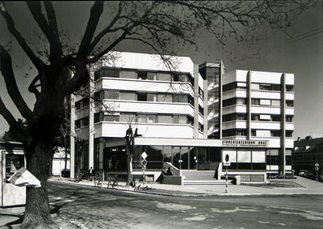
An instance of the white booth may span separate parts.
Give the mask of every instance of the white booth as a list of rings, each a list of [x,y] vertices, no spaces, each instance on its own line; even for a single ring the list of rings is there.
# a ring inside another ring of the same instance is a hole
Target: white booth
[[[26,201],[26,187],[19,187],[12,184],[8,180],[18,169],[25,166],[26,162],[23,150],[18,150],[14,149],[9,151],[9,152],[0,146],[0,176],[1,180],[0,185],[0,207],[4,207],[20,205],[24,205]]]

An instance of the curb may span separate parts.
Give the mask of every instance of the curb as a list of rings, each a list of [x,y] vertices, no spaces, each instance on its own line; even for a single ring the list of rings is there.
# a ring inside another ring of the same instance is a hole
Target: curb
[[[131,189],[115,188],[103,188],[105,189],[113,191],[119,191],[131,193],[139,193],[149,195],[165,196],[172,197],[208,197],[217,196],[226,197],[233,196],[237,197],[248,196],[252,197],[253,196],[302,196],[300,195],[312,196],[323,195],[323,192],[317,193],[214,193],[210,194],[206,193],[195,193],[189,192],[185,193],[185,191],[178,191],[178,193],[173,193],[169,192],[169,193],[155,191],[151,192],[147,190],[135,190]],[[68,181],[53,180],[49,180],[52,182],[63,183],[80,186],[86,187],[90,187],[95,188],[93,185],[89,185],[87,184]],[[159,189],[151,189],[154,190],[161,190]]]

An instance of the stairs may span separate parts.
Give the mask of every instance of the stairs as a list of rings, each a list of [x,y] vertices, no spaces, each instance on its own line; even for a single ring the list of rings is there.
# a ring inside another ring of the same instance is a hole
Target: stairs
[[[225,184],[225,180],[218,180],[214,178],[214,175],[215,171],[209,170],[203,170],[205,171],[199,170],[182,170],[182,176],[184,176],[184,185],[210,185]]]

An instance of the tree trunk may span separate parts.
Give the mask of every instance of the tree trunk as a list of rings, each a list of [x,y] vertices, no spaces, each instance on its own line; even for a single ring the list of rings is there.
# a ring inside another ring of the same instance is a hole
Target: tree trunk
[[[53,149],[45,143],[39,143],[32,149],[30,148],[26,150],[27,160],[27,168],[36,178],[40,180],[41,184],[40,188],[31,187],[27,187],[25,212],[24,219],[22,224],[22,228],[52,228],[53,222],[50,213],[49,201],[48,197],[47,186],[47,182],[49,171],[50,166],[49,165],[51,161],[50,158],[53,154]]]
[[[128,144],[126,142],[126,147],[127,163],[127,177],[126,186],[129,186],[132,181],[133,178],[132,173],[132,153],[130,152],[130,148]]]

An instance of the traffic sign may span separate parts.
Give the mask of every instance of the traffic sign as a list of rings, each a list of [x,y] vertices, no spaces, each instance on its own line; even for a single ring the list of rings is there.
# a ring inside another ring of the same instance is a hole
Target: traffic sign
[[[314,167],[315,165],[315,170],[318,171],[319,169],[319,165],[320,164],[316,163],[315,163]]]
[[[224,161],[223,166],[230,166],[232,164],[229,162],[225,162]]]
[[[148,165],[147,164],[147,159],[146,161],[145,159],[141,161],[141,165],[144,166]]]
[[[147,156],[146,152],[143,152],[141,155],[141,157],[145,160],[146,159],[148,155]]]

